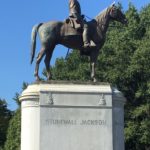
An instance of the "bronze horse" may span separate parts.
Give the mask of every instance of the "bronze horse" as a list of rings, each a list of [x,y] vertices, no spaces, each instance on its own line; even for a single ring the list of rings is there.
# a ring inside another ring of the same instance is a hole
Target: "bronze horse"
[[[45,60],[44,61],[46,66],[47,78],[49,81],[52,77],[51,78],[50,66],[50,62],[53,52],[54,49],[57,44],[61,44],[67,47],[72,49],[76,49],[82,51],[87,55],[90,57],[91,73],[91,79],[95,82],[96,82],[95,73],[95,67],[99,52],[99,51],[103,45],[104,45],[106,32],[108,28],[110,21],[114,20],[122,23],[123,24],[127,24],[127,20],[125,16],[121,11],[119,8],[117,8],[114,4],[112,5],[106,9],[92,20],[88,22],[89,30],[89,36],[92,41],[96,44],[96,45],[97,46],[86,49],[83,48],[83,44],[82,33],[73,28],[68,24],[64,21],[65,22],[60,22],[52,21],[45,23],[41,23],[33,27],[32,32],[32,37],[31,35],[32,40],[31,51],[31,64],[33,61],[35,53],[36,41],[37,32],[39,35],[41,43],[41,50],[38,55],[36,61],[35,72],[34,74],[36,78],[36,80],[40,80],[38,73],[39,69],[39,65],[43,57],[44,56],[45,56]]]

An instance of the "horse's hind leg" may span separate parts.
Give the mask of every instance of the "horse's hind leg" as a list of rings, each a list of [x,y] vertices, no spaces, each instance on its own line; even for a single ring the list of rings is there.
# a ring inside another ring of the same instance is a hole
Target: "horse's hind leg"
[[[44,47],[43,46],[37,57],[36,62],[35,70],[34,75],[36,79],[37,82],[38,80],[39,82],[40,78],[38,74],[39,70],[39,65],[42,59],[45,54],[45,50],[46,51]]]
[[[52,78],[51,72],[50,69],[50,62],[53,52],[53,51],[55,47],[55,45],[51,45],[53,46],[50,46],[49,50],[46,51],[46,56],[44,61],[45,63],[47,76],[47,80],[51,80]]]

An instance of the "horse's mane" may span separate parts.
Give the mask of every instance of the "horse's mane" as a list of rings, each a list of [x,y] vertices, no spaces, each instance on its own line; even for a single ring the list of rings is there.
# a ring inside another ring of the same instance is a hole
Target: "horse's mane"
[[[95,18],[98,22],[102,22],[104,19],[104,17],[105,19],[110,9],[110,7],[109,7],[107,8],[106,8],[98,14]]]

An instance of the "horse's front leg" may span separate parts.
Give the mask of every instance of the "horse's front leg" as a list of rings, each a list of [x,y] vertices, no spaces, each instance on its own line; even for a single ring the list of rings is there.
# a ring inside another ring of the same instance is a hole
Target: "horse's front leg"
[[[90,66],[91,64],[91,78],[93,82],[96,82],[97,81],[95,75],[95,71],[96,63],[95,62],[91,62]]]
[[[97,50],[99,49],[94,49],[96,50],[92,50],[92,52],[90,56],[90,60],[91,74],[91,78],[93,82],[96,82],[97,81],[96,76],[96,71],[95,67],[96,69],[96,64],[99,51]]]

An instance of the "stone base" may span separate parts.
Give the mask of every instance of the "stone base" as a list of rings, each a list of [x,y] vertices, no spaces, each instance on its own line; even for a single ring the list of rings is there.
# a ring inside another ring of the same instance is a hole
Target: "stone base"
[[[21,150],[85,150],[124,150],[124,107],[125,99],[120,92],[115,89],[111,88],[110,85],[102,85],[60,84],[44,84],[39,84],[29,85],[27,89],[23,92],[20,98],[22,105],[22,115],[21,138]]]

